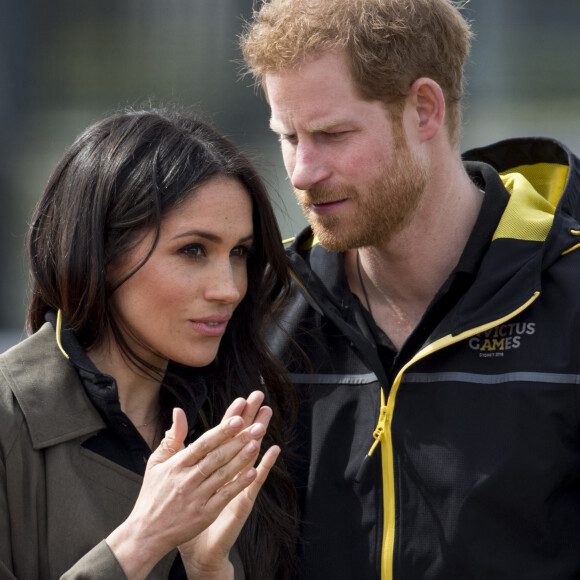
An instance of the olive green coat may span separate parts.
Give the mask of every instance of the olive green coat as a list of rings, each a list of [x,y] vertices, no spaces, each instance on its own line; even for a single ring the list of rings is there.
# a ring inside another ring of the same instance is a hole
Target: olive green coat
[[[63,578],[116,580],[125,578],[123,571],[103,539],[128,516],[137,498],[142,482],[142,477],[82,447],[82,442],[106,426],[86,395],[75,369],[58,349],[51,324],[46,323],[38,332],[0,356],[0,579],[37,580]],[[177,552],[172,552],[159,562],[148,578],[166,579]]]

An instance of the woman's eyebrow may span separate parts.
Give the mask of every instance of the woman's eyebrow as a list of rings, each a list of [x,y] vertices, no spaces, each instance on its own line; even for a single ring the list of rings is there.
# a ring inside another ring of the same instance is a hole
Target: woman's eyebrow
[[[208,232],[196,230],[191,231],[183,232],[172,237],[172,239],[178,239],[186,237],[192,237],[194,236],[203,238],[216,243],[219,243],[223,241],[222,237],[218,235]],[[253,240],[255,234],[251,233],[239,239],[238,242],[241,243]]]

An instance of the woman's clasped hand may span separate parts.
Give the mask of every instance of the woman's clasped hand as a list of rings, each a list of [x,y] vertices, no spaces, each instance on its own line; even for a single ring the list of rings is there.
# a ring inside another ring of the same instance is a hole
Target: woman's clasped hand
[[[233,578],[233,568],[229,560],[229,553],[254,504],[257,495],[280,451],[279,446],[272,446],[266,451],[258,465],[254,467],[272,412],[268,406],[261,406],[265,394],[256,390],[246,399],[238,398],[228,408],[220,424],[206,432],[191,444],[185,446],[184,442],[188,429],[184,411],[174,408],[172,426],[148,461],[142,488],[133,510],[125,522],[111,533],[106,541],[130,579],[144,578],[158,561],[176,546],[180,551],[189,578]]]

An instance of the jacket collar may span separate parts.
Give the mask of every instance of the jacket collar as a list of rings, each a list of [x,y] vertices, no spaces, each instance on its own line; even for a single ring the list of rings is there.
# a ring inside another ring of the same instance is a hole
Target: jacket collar
[[[53,327],[48,321],[34,334],[7,352],[0,362],[0,370],[4,375],[20,406],[26,420],[34,448],[39,449],[55,445],[74,438],[85,437],[105,428],[104,422],[88,398],[75,368],[65,357],[58,347]]]

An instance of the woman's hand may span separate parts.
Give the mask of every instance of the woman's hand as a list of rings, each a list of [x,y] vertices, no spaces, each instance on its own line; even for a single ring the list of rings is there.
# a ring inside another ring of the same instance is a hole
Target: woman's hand
[[[249,424],[247,412],[243,417],[229,407],[227,418],[214,428],[208,431],[185,449],[183,444],[187,431],[187,420],[182,410],[174,409],[173,424],[162,443],[149,458],[142,487],[134,508],[128,518],[107,537],[106,541],[130,580],[144,579],[158,561],[173,548],[185,544],[205,531],[218,517],[226,505],[258,477],[260,472],[253,468],[266,427],[263,421]],[[234,404],[240,407],[242,403],[238,399]]]
[[[229,560],[229,553],[252,509],[259,491],[280,452],[280,447],[274,446],[267,450],[257,468],[257,475],[253,482],[227,504],[213,524],[186,544],[179,547],[183,562],[189,579],[222,580],[233,578],[233,568]],[[245,427],[258,424],[264,426],[264,435],[272,414],[270,407],[260,407],[264,397],[263,393],[255,391],[246,399],[238,399],[229,407],[224,416],[222,424],[239,415],[244,422]]]

